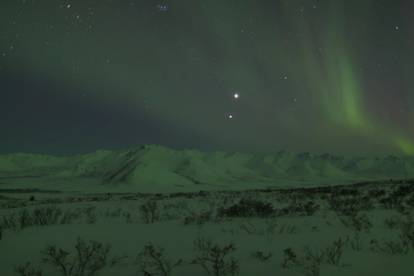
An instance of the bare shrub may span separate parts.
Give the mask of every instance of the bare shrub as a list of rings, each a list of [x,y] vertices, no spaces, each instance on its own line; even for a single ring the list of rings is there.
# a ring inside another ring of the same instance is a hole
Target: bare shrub
[[[32,214],[28,214],[29,218],[31,217],[32,218],[31,225],[47,225],[58,224],[61,216],[63,212],[61,209],[55,206],[51,206],[49,207],[37,208],[32,211]]]
[[[75,210],[70,210],[70,209],[63,211],[62,209],[55,206],[49,206],[45,207],[41,207],[31,210],[27,209],[23,209],[17,212],[12,213],[7,216],[3,216],[2,221],[2,225],[4,229],[11,229],[15,231],[20,230],[36,225],[44,226],[48,225],[61,224],[67,224],[71,223],[75,220],[83,216],[84,210],[79,209]]]
[[[15,275],[16,274],[20,276],[43,276],[43,273],[41,269],[34,266],[29,262],[27,262],[27,263],[23,265],[19,265],[14,268]]]
[[[143,273],[146,276],[152,276],[156,275],[169,276],[172,274],[173,269],[182,264],[183,260],[181,259],[173,262],[167,259],[164,254],[164,249],[159,247],[154,246],[151,242],[150,244],[145,245],[144,249],[139,253],[137,258],[137,262],[139,266],[139,271]]]
[[[159,212],[159,208],[157,202],[153,200],[149,200],[140,206],[140,210],[141,216],[144,222],[150,224],[148,223],[153,223],[159,220],[160,217]]]
[[[192,212],[186,216],[183,221],[184,225],[194,224],[199,225],[203,225],[208,222],[212,219],[212,212],[210,211],[206,211],[202,212],[198,212],[200,213]]]
[[[366,214],[360,214],[356,213],[356,214],[344,217],[340,217],[340,220],[345,227],[350,228],[354,230],[359,232],[364,231],[369,232],[372,226],[372,224],[369,218]]]
[[[370,245],[371,250],[375,252],[380,252],[393,255],[403,255],[408,254],[410,249],[414,249],[414,220],[410,217],[408,215],[406,219],[401,219],[397,221],[392,223],[393,228],[399,228],[400,232],[398,239],[390,240],[386,240],[384,239],[380,241],[376,239],[372,239]]]
[[[256,251],[254,252],[253,252],[251,256],[255,259],[256,259],[262,262],[266,262],[273,256],[272,252],[265,253],[262,251]]]
[[[83,210],[81,209],[66,209],[62,214],[60,218],[59,224],[70,224],[77,220],[78,219],[83,216]]]
[[[412,218],[408,217],[407,220],[402,222],[400,231],[401,231],[400,237],[403,243],[404,243],[411,247],[412,250],[414,250],[414,221]]]
[[[406,203],[409,207],[413,208],[414,206],[414,194],[413,194],[407,198]]]
[[[281,265],[284,268],[290,268],[294,266],[298,265],[298,257],[297,255],[292,248],[285,248],[283,252],[283,259]]]
[[[239,228],[248,234],[262,234],[264,233],[257,229],[256,225],[248,221],[244,223],[241,223]]]
[[[122,209],[120,208],[116,208],[118,209],[110,210],[106,210],[104,214],[105,217],[109,217],[113,218],[116,217],[120,217],[122,214]]]
[[[276,230],[278,226],[278,222],[277,221],[273,219],[270,219],[265,221],[265,228],[266,234],[271,235],[275,234]]]
[[[218,211],[219,216],[224,217],[269,217],[275,215],[275,210],[272,205],[273,204],[263,202],[258,200],[248,199],[242,199],[238,203],[231,206],[227,208],[220,208]]]
[[[311,216],[317,211],[320,209],[320,206],[312,201],[309,201],[304,203],[298,202],[294,199],[287,207],[280,209],[276,210],[277,216],[293,215],[304,216]]]
[[[86,221],[88,224],[92,224],[96,223],[97,219],[96,210],[95,212],[96,207],[92,206],[85,209],[84,212],[86,215]]]
[[[20,211],[18,217],[19,228],[22,229],[23,229],[32,225],[34,225],[35,219],[36,219],[39,224],[42,221],[39,221],[37,217],[35,218],[34,216],[32,217],[27,209],[24,209]]]
[[[319,250],[311,249],[310,247],[306,246],[304,249],[304,254],[300,261],[304,270],[305,275],[310,276],[319,276],[320,274],[320,267],[323,262],[324,262],[326,252],[323,250]]]
[[[303,270],[304,274],[308,276],[320,276],[320,266],[324,259],[324,251],[313,250],[307,246],[303,250],[303,254],[298,254],[291,248],[286,248],[284,251],[284,257],[282,263],[282,267],[287,269],[297,267]]]
[[[234,244],[232,243],[222,246],[213,243],[211,240],[203,238],[199,238],[194,241],[194,248],[197,253],[195,258],[192,263],[201,265],[206,272],[210,275],[219,276],[232,275],[236,275],[239,269],[238,262],[236,259],[230,256],[236,249]]]
[[[2,222],[1,224],[3,229],[11,229],[15,231],[19,229],[19,225],[18,220],[15,213],[14,215],[14,213],[7,216],[3,216],[2,218]]]
[[[349,244],[352,250],[357,251],[361,251],[362,249],[362,241],[360,236],[360,232],[358,232],[356,231],[352,237],[349,237],[348,235],[347,241],[348,239],[348,244]]]
[[[384,226],[387,227],[387,228],[393,230],[391,229],[396,229],[400,226],[401,222],[401,220],[397,217],[393,217],[391,218],[386,218],[384,221]]]
[[[325,249],[326,262],[333,265],[339,266],[343,253],[344,247],[346,242],[340,238],[336,240],[330,245],[326,248]]]
[[[116,257],[109,259],[109,254],[111,247],[96,241],[92,241],[86,242],[79,237],[75,246],[75,252],[71,253],[53,245],[46,248],[42,253],[42,262],[55,268],[61,275],[68,276],[93,276],[106,267],[116,265],[120,260],[120,258]]]
[[[298,230],[296,226],[294,225],[288,224],[284,224],[279,227],[278,232],[280,234],[294,234],[298,232]]]
[[[372,239],[370,243],[370,247],[372,251],[377,252],[384,253],[392,255],[404,255],[408,253],[409,249],[408,244],[403,241],[399,240],[385,240],[379,241],[375,239]]]

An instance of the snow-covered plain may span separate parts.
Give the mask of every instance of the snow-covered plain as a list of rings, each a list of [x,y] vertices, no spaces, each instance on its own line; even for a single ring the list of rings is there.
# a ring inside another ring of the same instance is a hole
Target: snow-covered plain
[[[90,275],[163,275],[192,276],[196,275],[319,276],[365,276],[414,275],[414,181],[410,179],[414,173],[414,160],[408,157],[360,158],[347,158],[328,155],[297,154],[281,152],[266,156],[224,152],[206,153],[195,151],[177,151],[157,146],[146,146],[122,151],[99,151],[91,154],[66,157],[18,154],[0,156],[0,275],[48,275],[65,275],[58,268],[79,267],[75,245],[87,252],[78,239],[86,245],[111,245],[106,259],[90,258],[83,273],[74,271],[65,274],[83,276]],[[51,264],[52,253],[50,245],[69,254]],[[92,268],[101,267],[94,261],[99,259],[102,268],[91,274]]]

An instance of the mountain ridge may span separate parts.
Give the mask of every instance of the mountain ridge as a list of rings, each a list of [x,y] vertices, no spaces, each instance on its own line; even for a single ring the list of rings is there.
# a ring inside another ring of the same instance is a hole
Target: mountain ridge
[[[405,179],[414,177],[414,158],[405,156],[400,157],[391,155],[380,157],[346,157],[328,154],[298,153],[286,151],[279,151],[272,154],[257,154],[219,151],[213,152],[204,152],[196,150],[177,150],[157,145],[143,145],[123,150],[99,150],[92,153],[67,156],[58,156],[20,153],[14,154],[0,155],[0,179],[14,179],[36,177],[42,177],[56,181],[63,180],[92,179],[101,186],[108,187],[120,186],[137,190],[162,190],[187,189],[194,190],[212,187],[231,188],[247,188],[292,185],[304,186],[315,185],[332,185],[336,183],[352,183],[360,181],[387,179]]]

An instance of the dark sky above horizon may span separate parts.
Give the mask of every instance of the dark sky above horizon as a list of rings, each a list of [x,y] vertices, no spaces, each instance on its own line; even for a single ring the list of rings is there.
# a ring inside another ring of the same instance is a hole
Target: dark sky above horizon
[[[414,1],[404,0],[191,0],[1,0],[0,5],[0,153],[17,152],[37,152],[61,154],[87,152],[102,148],[111,149],[150,143],[179,148],[257,152],[285,150],[357,154],[378,154],[389,153],[414,155]]]

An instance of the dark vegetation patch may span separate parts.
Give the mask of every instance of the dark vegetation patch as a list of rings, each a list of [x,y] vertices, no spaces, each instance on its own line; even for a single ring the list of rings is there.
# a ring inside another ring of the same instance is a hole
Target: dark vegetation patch
[[[219,216],[226,217],[269,217],[275,214],[275,210],[272,205],[273,204],[263,202],[258,200],[250,199],[243,199],[237,203],[227,208],[220,208],[218,211]]]

